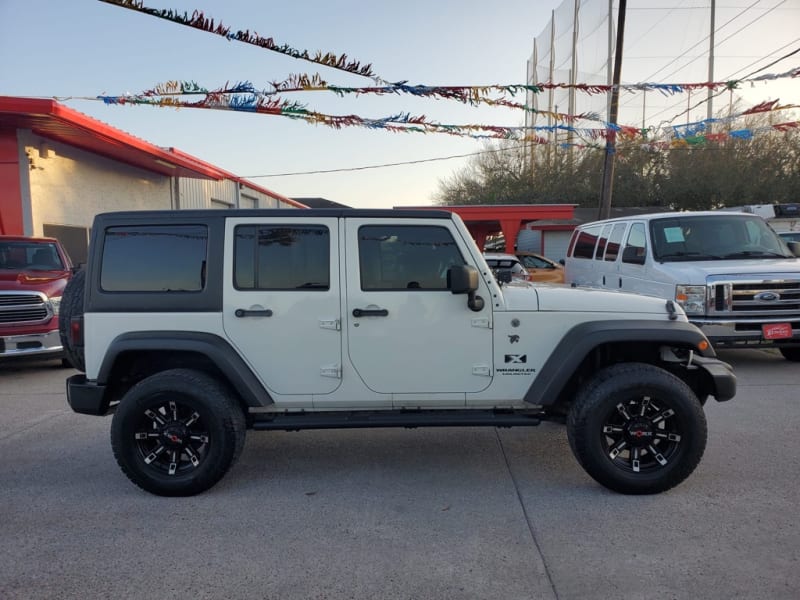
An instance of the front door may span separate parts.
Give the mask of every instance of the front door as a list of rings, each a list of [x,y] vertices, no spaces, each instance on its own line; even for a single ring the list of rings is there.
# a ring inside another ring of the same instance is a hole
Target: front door
[[[231,218],[226,221],[225,253],[226,257],[223,326],[228,337],[268,388],[275,393],[297,395],[326,394],[334,391],[341,384],[341,305],[339,275],[339,243],[338,220],[334,218],[296,219],[282,217],[265,219],[251,218]]]
[[[348,219],[345,229],[346,265],[346,307],[344,319],[347,329],[349,358],[357,374],[368,388],[376,392],[400,394],[436,394],[478,392],[488,387],[492,380],[491,298],[483,280],[478,293],[486,300],[485,308],[475,313],[467,305],[467,295],[453,295],[447,288],[447,271],[450,266],[464,263],[468,253],[466,244],[450,219],[442,219],[440,224],[420,224],[419,220],[392,219],[382,223],[375,220]]]

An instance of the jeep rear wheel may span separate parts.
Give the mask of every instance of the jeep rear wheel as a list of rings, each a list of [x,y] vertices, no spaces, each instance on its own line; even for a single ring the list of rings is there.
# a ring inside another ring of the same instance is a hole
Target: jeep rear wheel
[[[613,365],[597,373],[578,394],[568,416],[567,427],[569,442],[576,458],[590,476],[608,488],[625,494],[648,494],[662,492],[679,484],[693,472],[702,457],[707,439],[707,425],[701,405],[692,390],[679,378],[657,367],[646,364],[633,363]]]
[[[187,496],[199,493],[211,487],[224,476],[242,451],[245,437],[245,419],[243,411],[230,391],[218,381],[202,373],[187,369],[174,369],[155,374],[136,384],[125,394],[114,415],[111,430],[112,449],[122,471],[138,486],[157,495],[168,496]]]
[[[73,317],[78,318],[83,317],[84,302],[85,270],[80,270],[73,274],[64,289],[59,311],[59,329],[60,339],[66,361],[75,368],[81,371],[85,371],[85,363],[83,347],[75,343],[72,338],[72,325]],[[62,362],[63,366],[68,366]]]

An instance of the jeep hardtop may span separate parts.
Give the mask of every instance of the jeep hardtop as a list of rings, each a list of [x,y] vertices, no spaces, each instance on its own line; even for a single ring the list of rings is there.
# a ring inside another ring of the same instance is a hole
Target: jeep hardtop
[[[674,302],[623,293],[497,281],[460,218],[450,212],[421,210],[275,210],[144,211],[100,214],[94,220],[88,263],[67,286],[61,317],[71,351],[83,372],[67,380],[67,400],[74,411],[92,415],[111,414],[112,451],[123,472],[139,487],[159,495],[193,495],[209,488],[224,476],[243,449],[246,430],[284,430],[402,426],[531,426],[547,420],[565,423],[572,452],[590,476],[610,489],[629,494],[659,493],[683,481],[700,463],[708,432],[702,406],[709,396],[723,402],[735,394],[735,378],[729,366],[717,359],[705,336]]]

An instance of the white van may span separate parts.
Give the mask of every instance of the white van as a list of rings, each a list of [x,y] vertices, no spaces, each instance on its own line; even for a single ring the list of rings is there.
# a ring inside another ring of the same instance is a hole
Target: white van
[[[800,245],[788,244],[780,239],[761,217],[755,214],[714,211],[661,213],[593,222],[580,226],[573,232],[567,252],[565,278],[567,284],[633,292],[673,300],[682,306],[691,322],[700,327],[714,345],[719,347],[774,346],[789,360],[800,361],[800,258]]]

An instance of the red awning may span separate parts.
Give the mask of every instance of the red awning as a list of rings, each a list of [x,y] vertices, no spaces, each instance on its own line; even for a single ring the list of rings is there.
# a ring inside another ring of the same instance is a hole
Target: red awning
[[[152,172],[167,176],[220,180],[224,178],[224,172],[206,163],[197,160],[185,154],[177,155],[49,99],[42,99],[0,96],[0,129],[29,129],[41,137],[57,141]]]
[[[481,251],[483,251],[487,236],[503,232],[505,240],[512,240],[515,246],[519,231],[523,225],[529,222],[540,220],[568,220],[573,218],[575,204],[543,204],[539,205],[525,204],[518,205],[478,205],[402,207],[415,209],[444,210],[456,213],[462,218]],[[513,247],[509,247],[508,252],[513,251]]]

